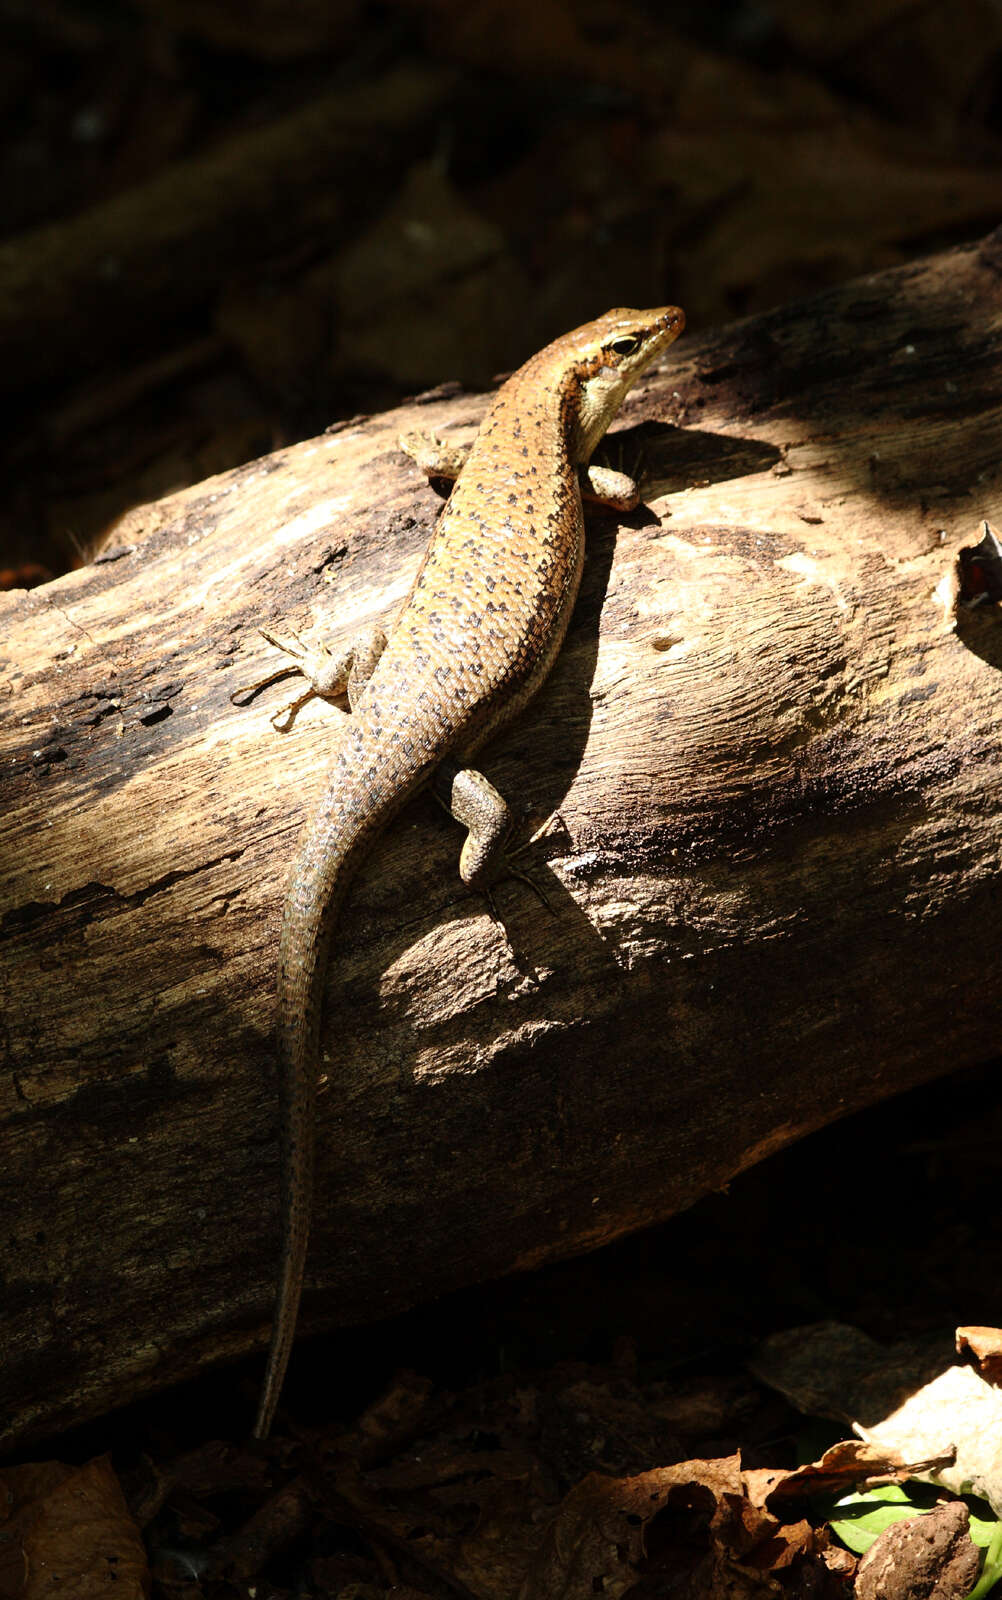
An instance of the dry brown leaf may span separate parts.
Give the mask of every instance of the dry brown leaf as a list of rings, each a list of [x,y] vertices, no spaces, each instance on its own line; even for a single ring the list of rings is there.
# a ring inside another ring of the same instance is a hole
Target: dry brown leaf
[[[969,1351],[977,1360],[981,1376],[990,1383],[1002,1386],[1002,1329],[977,1326],[967,1326],[956,1329],[956,1345],[958,1353],[962,1355]]]
[[[411,1372],[403,1371],[396,1374],[388,1386],[359,1416],[350,1430],[338,1434],[335,1445],[339,1453],[352,1456],[364,1465],[387,1458],[400,1449],[422,1426],[427,1427],[432,1404],[433,1386],[429,1380]]]
[[[802,1520],[785,1525],[763,1505],[766,1477],[773,1485],[783,1474],[743,1473],[738,1456],[716,1460],[695,1460],[620,1480],[592,1474],[566,1496],[526,1581],[519,1600],[582,1600],[597,1593],[616,1598],[637,1587],[637,1596],[648,1593],[646,1584],[677,1586],[691,1600],[715,1600],[724,1593],[732,1600],[784,1593],[774,1574],[802,1562],[811,1562],[814,1594],[846,1594],[851,1565],[827,1560],[828,1533]]]
[[[767,1498],[773,1509],[784,1501],[810,1494],[844,1492],[854,1484],[877,1478],[901,1481],[913,1475],[913,1469],[896,1450],[857,1440],[844,1440],[829,1448],[818,1462],[807,1464],[786,1474],[774,1475],[778,1480],[768,1492]]]
[[[235,1534],[218,1545],[213,1552],[215,1571],[225,1570],[228,1576],[246,1579],[254,1577],[271,1557],[308,1532],[315,1508],[315,1497],[308,1482],[300,1475],[286,1482],[255,1511]]]
[[[685,1522],[700,1521],[706,1530],[724,1493],[740,1498],[742,1489],[739,1457],[709,1462],[689,1462],[624,1479],[610,1479],[592,1473],[566,1495],[523,1588],[520,1600],[571,1600],[600,1593],[614,1599],[638,1582],[647,1555],[646,1528],[653,1518],[666,1509],[673,1491],[679,1491],[679,1513]],[[697,1563],[705,1558],[705,1546],[693,1557]]]
[[[656,1418],[680,1438],[698,1440],[722,1435],[726,1430],[739,1433],[742,1422],[752,1411],[757,1401],[749,1382],[742,1376],[716,1376],[674,1384],[654,1385],[646,1391],[644,1396],[649,1414]]]
[[[76,1470],[54,1462],[17,1467],[0,1474],[0,1490],[7,1492],[8,1510],[3,1542],[6,1558],[0,1574],[0,1592],[6,1600],[50,1600],[57,1594],[80,1600],[146,1600],[150,1592],[149,1572],[143,1543],[108,1457],[101,1457]]]
[[[25,1463],[0,1472],[0,1600],[17,1600],[24,1595],[28,1572],[23,1540],[24,1529],[28,1526],[36,1513],[36,1508],[46,1495],[56,1490],[75,1470],[58,1462]]]
[[[755,1376],[783,1394],[804,1414],[828,1417],[847,1423],[863,1422],[874,1425],[923,1384],[952,1364],[952,1349],[949,1341],[936,1339],[885,1347],[855,1327],[833,1322],[825,1322],[783,1330],[764,1341],[748,1364]]]

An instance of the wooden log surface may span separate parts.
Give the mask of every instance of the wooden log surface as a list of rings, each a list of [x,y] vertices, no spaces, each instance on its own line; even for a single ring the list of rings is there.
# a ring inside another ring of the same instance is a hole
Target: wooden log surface
[[[645,473],[645,506],[619,522],[592,518],[583,591],[561,659],[535,704],[483,757],[484,771],[537,822],[560,815],[530,858],[552,901],[552,915],[517,881],[499,890],[512,945],[458,880],[459,831],[427,796],[412,802],[363,867],[340,921],[328,980],[317,1202],[304,1327],[369,1320],[456,1286],[594,1247],[674,1212],[799,1135],[883,1096],[998,1052],[1002,999],[990,976],[998,923],[1001,632],[992,606],[954,618],[951,585],[957,553],[999,509],[1002,233],[981,242],[704,336],[690,333],[628,403],[606,458]],[[2,602],[4,1096],[0,1108],[2,1415],[7,1441],[77,1420],[264,1343],[273,1300],[277,1223],[276,1088],[272,1036],[275,953],[284,883],[301,821],[319,790],[345,713],[314,701],[282,736],[267,721],[295,684],[235,709],[229,693],[279,663],[255,628],[290,621],[311,638],[341,642],[404,597],[441,503],[394,441],[414,426],[470,437],[487,400],[465,394],[351,424],[132,512],[118,545],[92,566]]]

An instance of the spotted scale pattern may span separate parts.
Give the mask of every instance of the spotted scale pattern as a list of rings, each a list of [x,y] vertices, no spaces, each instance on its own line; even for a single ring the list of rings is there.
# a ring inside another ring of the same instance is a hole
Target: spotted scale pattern
[[[291,1351],[303,1279],[312,1200],[315,1093],[320,1053],[321,1002],[333,923],[349,877],[373,837],[447,756],[467,763],[484,741],[520,710],[544,680],[562,643],[579,585],[585,547],[578,473],[633,382],[680,333],[685,321],[677,307],[649,311],[615,310],[547,346],[503,385],[493,403],[440,518],[409,597],[359,698],[334,761],[330,782],[303,833],[286,901],[280,945],[278,1046],[283,1087],[282,1148],[282,1252],[277,1310],[255,1435],[267,1436]]]

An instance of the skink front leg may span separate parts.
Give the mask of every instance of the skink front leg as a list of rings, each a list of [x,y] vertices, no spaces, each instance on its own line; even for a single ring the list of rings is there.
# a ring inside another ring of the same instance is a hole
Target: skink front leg
[[[469,453],[470,446],[443,440],[434,435],[415,431],[398,435],[398,445],[430,479],[453,481],[460,475]],[[611,512],[628,512],[637,508],[641,497],[637,482],[629,475],[605,466],[586,464],[579,469],[579,480],[584,503]]]
[[[419,431],[411,431],[398,436],[398,447],[413,460],[429,479],[436,478],[455,480],[460,474],[470,453],[470,445],[442,440],[436,435]]]
[[[607,467],[589,464],[579,469],[579,475],[582,497],[585,503],[611,512],[630,512],[640,504],[640,490],[636,481],[629,475]]]

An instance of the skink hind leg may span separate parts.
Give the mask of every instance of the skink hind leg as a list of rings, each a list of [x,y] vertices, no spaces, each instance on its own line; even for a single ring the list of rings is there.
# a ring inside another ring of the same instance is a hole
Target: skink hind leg
[[[290,628],[291,641],[280,637],[267,628],[260,628],[260,632],[267,641],[293,658],[293,662],[251,685],[236,690],[230,697],[232,704],[244,704],[262,689],[290,675],[301,674],[309,685],[306,691],[269,718],[278,731],[287,731],[301,707],[314,696],[334,701],[347,695],[352,711],[386,644],[386,637],[381,628],[373,628],[358,635],[346,649],[336,654],[325,647],[311,648]]]
[[[459,767],[453,763],[441,763],[434,784],[436,795],[447,807],[455,819],[469,830],[461,851],[459,869],[461,878],[470,888],[486,893],[499,876],[503,875],[506,845],[515,822],[510,808],[492,784],[477,770]]]
[[[459,871],[464,883],[485,897],[493,920],[504,926],[491,893],[498,881],[506,877],[515,877],[529,885],[550,910],[547,896],[533,878],[513,863],[528,845],[509,853],[507,846],[515,821],[508,804],[484,775],[472,768],[462,768],[448,760],[440,765],[433,782],[433,792],[455,819],[467,828],[468,833],[460,854]]]

